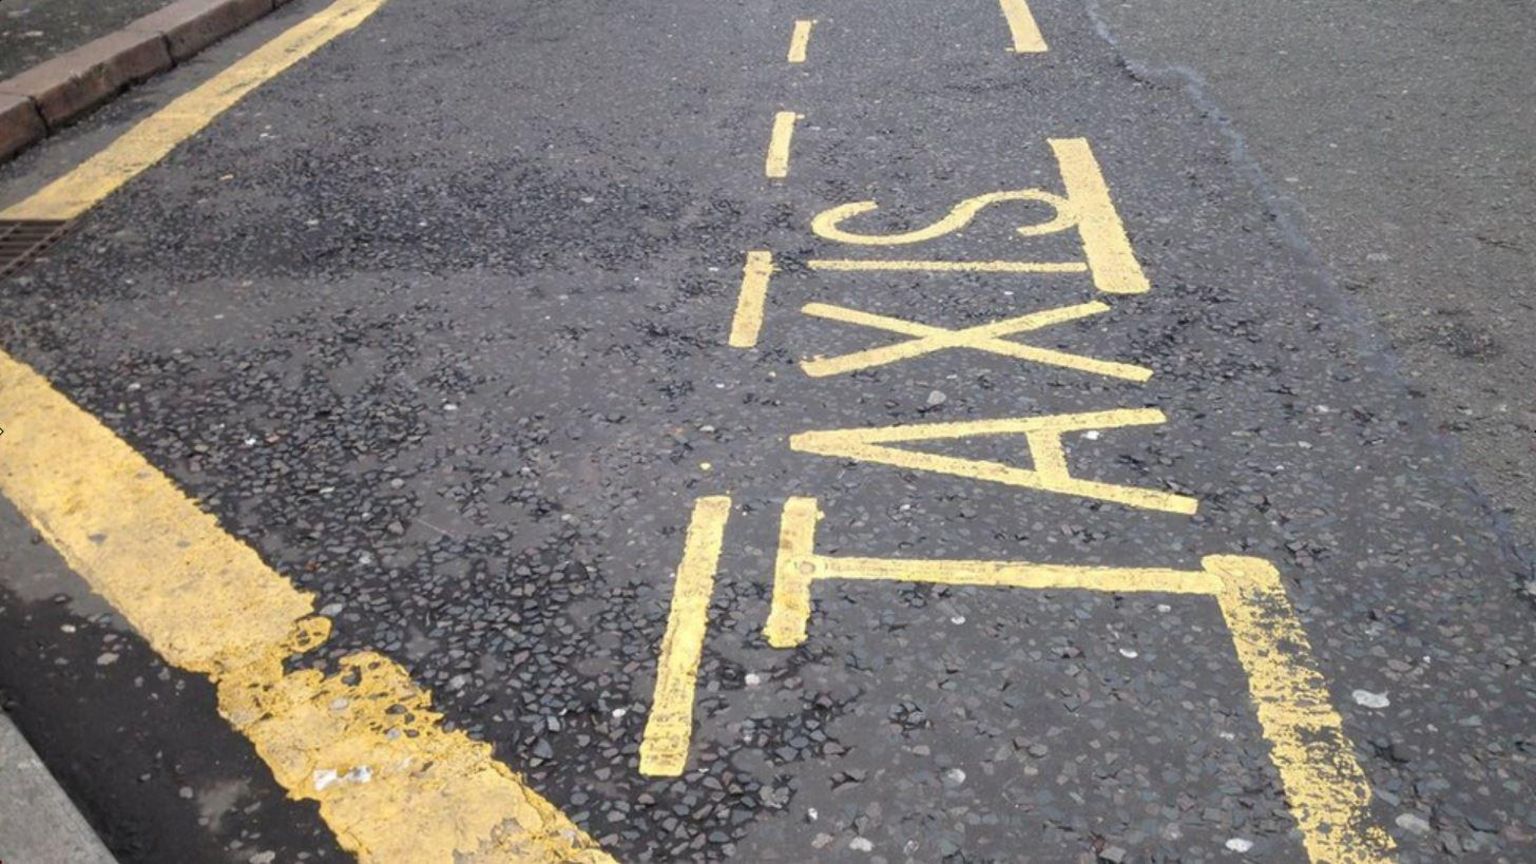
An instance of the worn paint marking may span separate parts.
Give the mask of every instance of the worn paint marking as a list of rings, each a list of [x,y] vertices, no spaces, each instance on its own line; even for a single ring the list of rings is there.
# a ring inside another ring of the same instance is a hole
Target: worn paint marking
[[[314,613],[313,598],[267,566],[252,549],[230,535],[150,463],[29,368],[0,351],[0,414],[6,422],[0,441],[0,490],[82,578],[126,619],[171,666],[207,676],[217,687],[219,711],[252,745],[293,798],[315,801],[340,844],[370,864],[450,864],[461,861],[614,863],[591,838],[493,756],[489,745],[445,728],[429,697],[395,661],[370,651],[349,655],[335,674],[284,670],[285,661],[325,642],[332,621]]]
[[[914,337],[898,343],[827,358],[804,360],[800,366],[811,377],[820,377],[848,373],[918,357],[941,350],[959,348],[977,350],[1026,361],[1067,368],[1099,375],[1140,382],[1148,380],[1153,372],[1145,367],[1102,360],[1010,341],[1000,338],[1109,311],[1108,305],[1096,301],[1067,307],[1060,307],[957,330],[909,322],[902,319],[821,303],[808,304],[801,308],[804,314]]]
[[[766,251],[752,251],[747,253],[735,314],[733,318],[728,343],[733,348],[751,348],[757,344],[764,315],[767,289],[771,275],[775,271],[772,254]]]
[[[795,125],[800,116],[791,111],[780,111],[775,114],[765,164],[766,177],[779,179],[787,177],[789,169],[790,147]]]
[[[640,773],[649,776],[681,776],[685,767],[691,738],[696,685],[717,566],[731,505],[730,497],[714,496],[697,499],[686,535],[684,555],[676,574],[672,602],[661,650],[651,710],[640,747]]]
[[[784,503],[769,619],[763,633],[772,647],[793,648],[807,641],[813,583],[828,579],[908,582],[1047,590],[1085,590],[1116,593],[1161,593],[1208,596],[1217,600],[1246,676],[1259,721],[1310,859],[1317,864],[1387,864],[1393,860],[1393,841],[1369,817],[1370,788],[1330,699],[1305,634],[1273,565],[1261,559],[1238,556],[1206,556],[1199,570],[1067,565],[1006,561],[868,558],[816,554],[816,528],[820,515],[815,498],[796,497]]]
[[[97,154],[30,197],[0,212],[0,219],[69,220],[80,215],[164,157],[182,142],[199,132],[247,94],[340,35],[358,26],[381,6],[385,0],[340,0],[292,27],[189,92],[177,98],[129,130]]]
[[[1147,408],[989,420],[929,423],[866,428],[807,431],[790,436],[791,450],[882,464],[1113,502],[1126,506],[1189,515],[1197,511],[1197,500],[1173,493],[1078,478],[1068,472],[1062,435],[1071,432],[1165,423],[1166,418],[1160,410]],[[1030,470],[1000,462],[943,455],[888,446],[893,443],[936,441],[995,435],[1024,435],[1033,464]]]
[[[1002,10],[1011,34],[1013,45],[1012,50],[1019,53],[1039,53],[1048,51],[1048,47],[1026,0],[1000,0]]]
[[[801,19],[795,22],[791,37],[790,45],[787,55],[788,62],[794,64],[804,63],[807,58],[807,49],[813,26],[817,23],[815,19],[805,20]]]

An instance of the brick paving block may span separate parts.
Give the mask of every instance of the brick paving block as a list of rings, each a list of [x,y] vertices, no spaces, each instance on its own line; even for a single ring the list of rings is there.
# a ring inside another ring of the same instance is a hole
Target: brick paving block
[[[171,57],[178,62],[184,60],[222,38],[271,12],[274,7],[274,0],[182,0],[134,21],[125,29],[136,32],[162,34],[167,42]]]
[[[118,31],[41,64],[6,81],[0,81],[0,94],[30,97],[49,128],[59,126],[106,100],[128,85],[170,68],[173,63],[161,34]]]
[[[22,149],[46,135],[46,127],[30,97],[0,93],[0,161],[7,159]]]

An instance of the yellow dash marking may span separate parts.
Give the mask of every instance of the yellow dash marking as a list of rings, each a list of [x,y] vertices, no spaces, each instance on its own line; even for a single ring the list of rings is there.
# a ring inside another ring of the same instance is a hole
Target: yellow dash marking
[[[182,95],[129,130],[96,155],[30,197],[0,213],[2,219],[69,220],[80,215],[165,156],[180,143],[193,136],[254,89],[298,62],[336,37],[358,26],[382,5],[383,0],[341,0],[297,24],[188,93]]]
[[[1193,498],[1166,492],[1076,478],[1067,473],[1062,435],[1068,432],[1159,424],[1167,418],[1157,409],[1116,409],[1107,411],[1022,418],[901,425],[884,427],[807,431],[790,436],[790,449],[830,457],[865,461],[1119,503],[1125,506],[1190,515],[1196,512],[1198,504]],[[891,443],[945,440],[994,435],[1025,435],[1034,468],[1026,469],[1000,462],[942,455],[887,446]]]
[[[493,757],[490,746],[445,728],[429,697],[394,660],[371,651],[352,654],[329,676],[312,669],[288,672],[284,662],[325,642],[332,621],[314,613],[314,598],[265,565],[254,550],[228,534],[164,475],[104,426],[56,391],[34,371],[0,351],[0,411],[6,430],[0,438],[0,490],[83,579],[127,620],[171,666],[207,676],[217,687],[219,711],[253,746],[292,798],[315,801],[340,844],[368,864],[447,864],[463,860],[614,864],[589,836]]]
[[[908,271],[1037,273],[1075,273],[1086,272],[1089,268],[1085,262],[971,261],[927,260],[811,259],[807,263],[812,269],[831,271]]]
[[[1145,293],[1151,286],[1136,259],[1123,225],[1110,197],[1109,188],[1086,139],[1050,139],[1049,143],[1057,158],[1064,186],[1076,216],[1077,226],[1096,287],[1108,293]]]
[[[1040,53],[1049,50],[1026,0],[1000,0],[1003,14],[1010,30],[1013,42],[1013,51],[1020,53]]]
[[[1309,858],[1318,864],[1384,864],[1393,860],[1394,843],[1383,830],[1372,823],[1369,808],[1372,795],[1368,779],[1355,758],[1340,717],[1332,707],[1324,677],[1317,668],[1306,633],[1288,599],[1278,571],[1267,561],[1248,557],[1210,556],[1201,561],[1207,571],[1219,577],[1222,586],[1217,598],[1247,678],[1262,730],[1272,746],[1270,757],[1281,774],[1289,807],[1301,830]]]
[[[1141,382],[1150,379],[1152,371],[1143,367],[1106,361],[1004,340],[999,337],[1030,331],[1108,311],[1110,306],[1096,301],[1051,309],[977,326],[955,330],[905,321],[898,318],[859,311],[829,304],[811,303],[801,308],[805,314],[915,337],[899,343],[837,356],[803,361],[800,366],[811,377],[820,377],[848,373],[909,359],[949,348],[968,348],[1026,361],[1068,368],[1095,374]]]
[[[764,315],[765,300],[771,274],[775,271],[772,254],[766,251],[749,251],[747,255],[735,313],[733,320],[728,344],[735,348],[751,348],[757,344]]]
[[[793,648],[807,641],[813,582],[825,579],[908,582],[1049,590],[1085,590],[1116,593],[1148,592],[1210,596],[1217,600],[1248,682],[1263,734],[1271,745],[1271,757],[1282,778],[1289,807],[1302,832],[1304,848],[1313,864],[1391,864],[1394,848],[1391,838],[1372,822],[1369,811],[1371,791],[1312,656],[1307,637],[1287,597],[1277,569],[1262,559],[1238,556],[1206,556],[1200,570],[1068,565],[1005,561],[865,558],[816,554],[815,535],[819,512],[815,498],[789,498],[783,509],[770,614],[763,633],[772,647]]]
[[[701,497],[696,503],[685,541],[685,550],[675,581],[672,603],[661,649],[652,707],[640,748],[640,772],[647,776],[679,776],[684,772],[691,738],[697,674],[708,621],[708,610],[731,502],[728,496]]]
[[[789,150],[796,121],[801,117],[795,113],[787,111],[779,111],[775,116],[765,163],[765,175],[770,178],[783,178],[787,176],[789,168]]]
[[[806,61],[808,43],[815,20],[799,20],[795,22],[787,57],[788,62],[798,64]]]

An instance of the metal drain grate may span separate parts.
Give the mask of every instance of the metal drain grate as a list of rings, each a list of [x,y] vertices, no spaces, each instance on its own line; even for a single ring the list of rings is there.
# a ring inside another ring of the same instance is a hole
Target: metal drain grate
[[[0,220],[0,277],[6,276],[46,249],[62,237],[71,222],[65,220]]]

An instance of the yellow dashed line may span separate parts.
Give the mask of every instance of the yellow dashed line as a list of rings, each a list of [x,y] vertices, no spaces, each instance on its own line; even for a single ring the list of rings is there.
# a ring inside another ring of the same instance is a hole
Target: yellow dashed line
[[[770,137],[770,141],[765,162],[765,176],[779,179],[787,177],[789,166],[790,146],[795,124],[799,117],[796,113],[788,111],[776,112]]]
[[[1028,5],[1027,0],[999,0],[1012,37],[1014,51],[1020,53],[1038,53],[1047,51],[1048,47]]]
[[[751,348],[757,344],[765,309],[766,294],[771,275],[775,270],[771,253],[766,251],[752,251],[747,253],[736,311],[732,323],[728,344],[735,348]]]
[[[584,832],[493,757],[490,746],[445,729],[428,696],[395,661],[370,651],[349,655],[337,674],[285,670],[284,662],[325,642],[332,621],[314,613],[313,598],[265,565],[253,550],[228,534],[167,478],[103,425],[68,401],[31,369],[0,352],[0,413],[6,424],[0,440],[0,490],[88,584],[117,610],[170,665],[209,677],[217,687],[219,711],[250,742],[291,797],[314,801],[341,845],[369,864],[452,864],[462,861],[614,863]]]
[[[812,20],[797,20],[795,23],[787,56],[788,62],[794,64],[804,63],[806,61],[808,44],[812,29],[816,21]]]
[[[102,151],[34,195],[0,213],[0,218],[19,220],[67,220],[75,218],[157,162],[253,90],[340,35],[357,27],[383,4],[384,0],[341,0],[302,21],[189,92],[181,96],[130,129]]]
[[[640,749],[640,773],[649,776],[681,776],[685,767],[691,738],[697,674],[703,646],[718,560],[731,505],[730,497],[714,496],[697,500],[686,536],[684,556],[677,572],[667,628],[662,644],[652,707]]]

